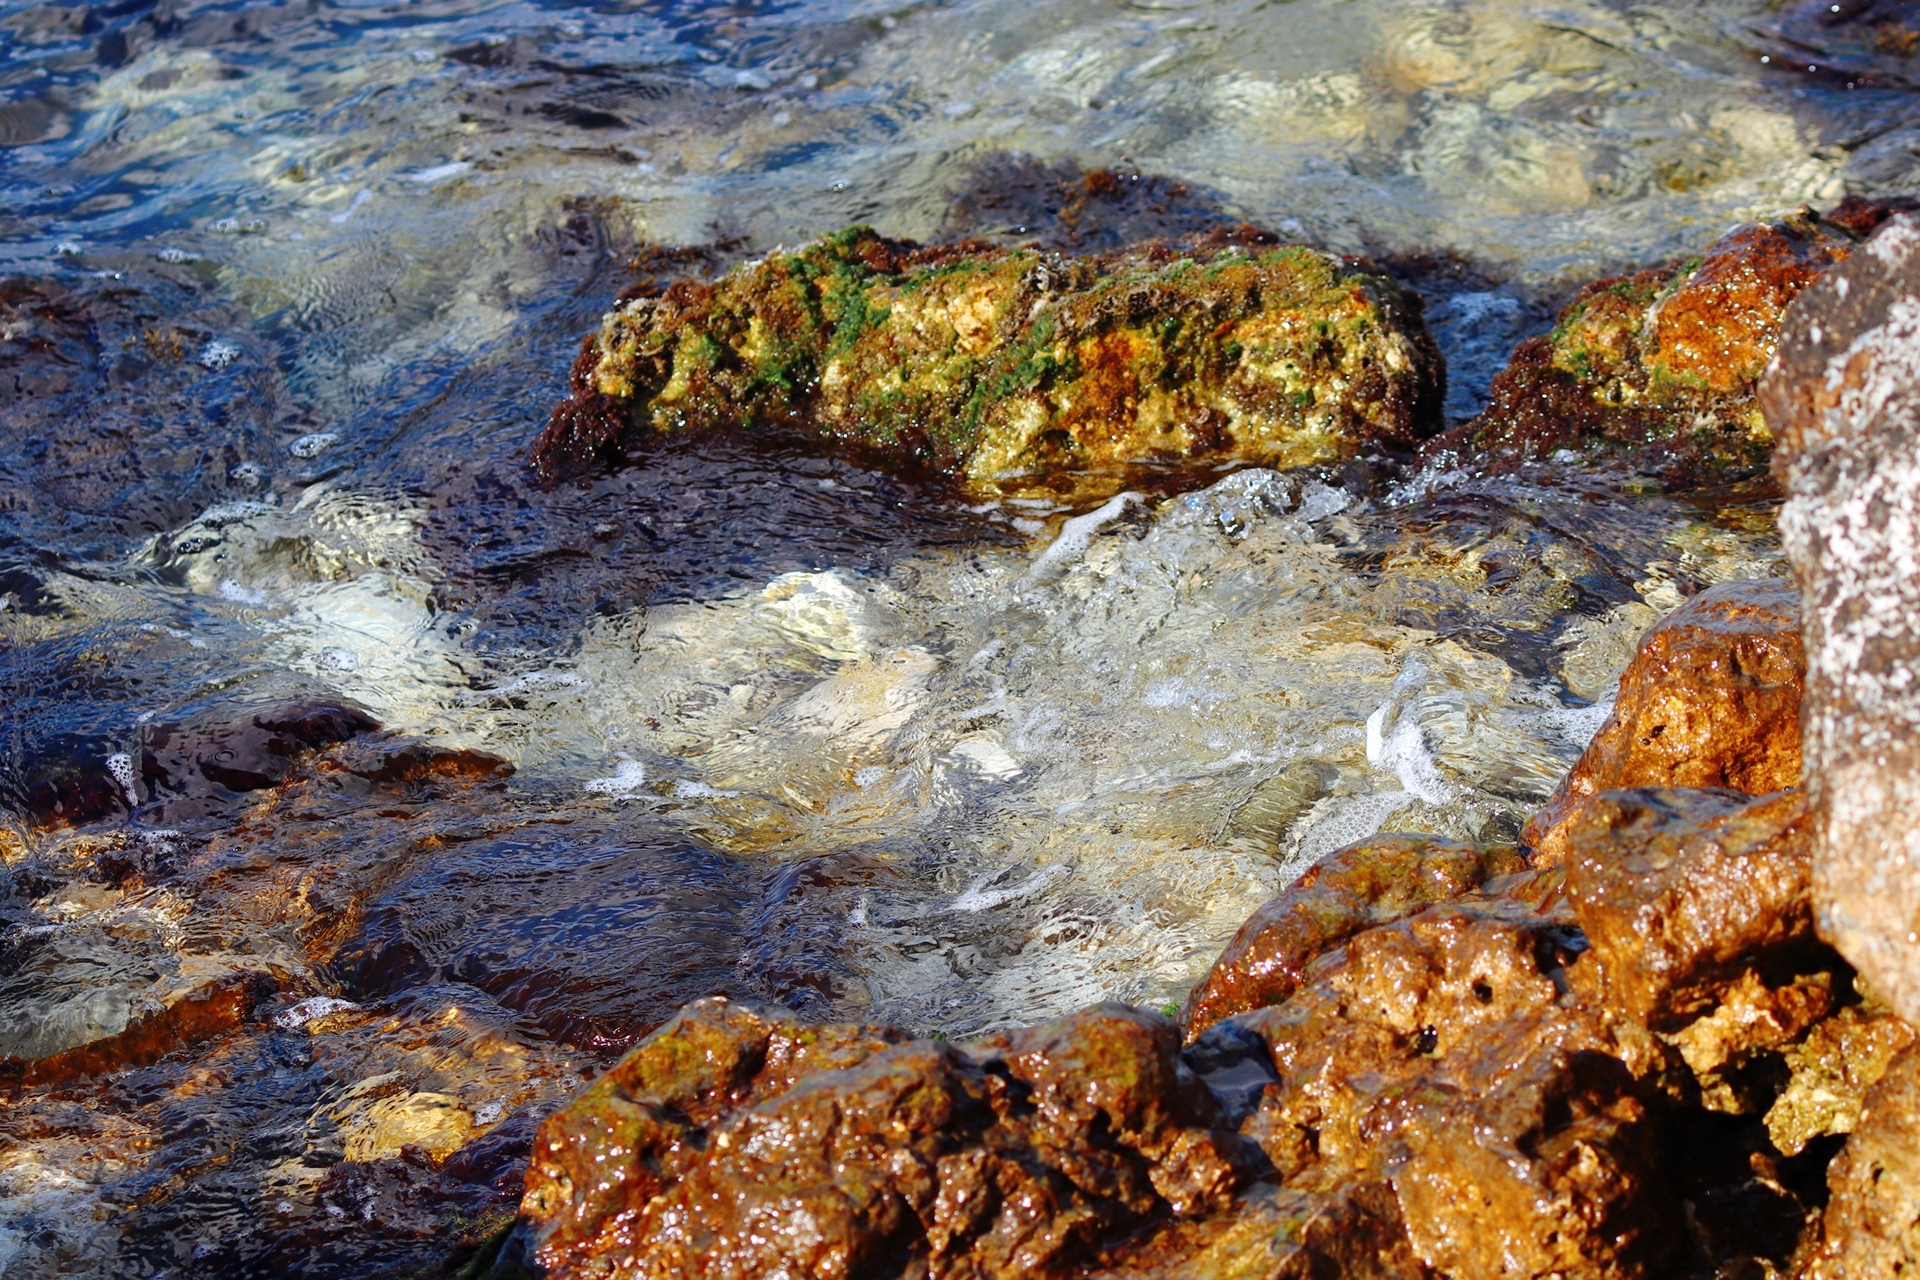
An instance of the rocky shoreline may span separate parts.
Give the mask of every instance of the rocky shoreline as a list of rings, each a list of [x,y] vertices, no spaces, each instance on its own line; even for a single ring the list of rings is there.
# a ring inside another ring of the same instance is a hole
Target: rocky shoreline
[[[0,1119],[24,1141],[176,1144],[176,1190],[232,1159],[196,1135],[236,1080],[297,1078],[311,1113],[274,1140],[299,1196],[191,1260],[206,1275],[382,1263],[441,1276],[1433,1277],[1883,1277],[1920,1264],[1920,1074],[1912,864],[1914,591],[1916,223],[1894,202],[1857,201],[1734,230],[1692,259],[1587,286],[1496,380],[1487,412],[1447,428],[1443,377],[1414,288],[1387,268],[1228,227],[1084,257],[973,241],[924,250],[858,230],[719,275],[636,287],[588,341],[534,459],[532,483],[585,482],[701,431],[889,468],[926,487],[1065,515],[1132,488],[1182,492],[1240,464],[1309,464],[1218,514],[1230,539],[1252,519],[1305,519],[1309,493],[1335,521],[1355,490],[1431,494],[1493,478],[1610,499],[1659,491],[1700,506],[1785,492],[1784,535],[1799,582],[1693,580],[1638,643],[1605,721],[1554,793],[1475,832],[1378,835],[1330,852],[1249,918],[1180,1008],[1101,1004],[1037,1025],[954,1041],[889,1024],[798,1018],[735,973],[735,953],[692,926],[619,971],[571,956],[556,980],[533,942],[488,927],[570,850],[632,837],[570,792],[545,837],[506,794],[512,763],[390,729],[347,701],[154,724],[115,773],[90,758],[25,797],[47,857],[0,829],[21,900],[110,937],[101,950],[158,973],[112,1026],[92,1004],[5,1042]],[[1565,542],[1493,551],[1490,537],[1459,570],[1480,604],[1535,592],[1522,620],[1578,607],[1633,634],[1657,613]],[[78,1115],[96,1088],[157,1097],[193,1121],[143,1131],[128,1100],[106,1122]],[[28,995],[85,985],[95,955],[48,948],[21,982]],[[649,845],[639,860],[670,903],[699,853]],[[935,434],[855,430],[889,377],[902,419],[942,424]],[[1271,798],[1293,821],[1324,791],[1310,759]],[[478,840],[509,848],[510,880],[463,865]],[[1067,519],[1079,552],[1128,499]],[[772,911],[741,968],[787,945]],[[686,900],[738,903],[746,875]],[[1355,556],[1412,554],[1352,535]],[[1276,840],[1271,814],[1234,838]],[[1437,637],[1441,603],[1412,623]],[[1218,429],[1168,433],[1195,413]]]
[[[1509,468],[1594,456],[1628,460],[1682,488],[1753,478],[1770,462],[1792,496],[1783,521],[1799,582],[1736,583],[1700,594],[1644,636],[1605,725],[1516,847],[1382,835],[1330,855],[1250,919],[1176,1018],[1116,1004],[960,1044],[867,1024],[809,1025],[714,998],[687,1007],[536,1133],[518,1223],[468,1270],[553,1276],[1706,1277],[1886,1277],[1920,1266],[1920,1077],[1912,933],[1913,729],[1915,470],[1920,464],[1917,224],[1857,202],[1829,214],[1736,230],[1691,263],[1590,286],[1497,382],[1489,413],[1421,446],[1428,465]]]

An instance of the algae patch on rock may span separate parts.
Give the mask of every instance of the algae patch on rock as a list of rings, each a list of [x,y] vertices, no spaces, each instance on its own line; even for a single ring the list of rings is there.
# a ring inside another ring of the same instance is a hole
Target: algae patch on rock
[[[857,227],[735,269],[716,282],[678,281],[656,296],[631,297],[610,313],[573,368],[573,396],[557,410],[533,449],[535,467],[551,481],[619,461],[626,449],[652,436],[727,429],[800,435],[900,468],[947,477],[985,497],[1033,490],[1079,500],[1114,493],[1139,472],[1230,463],[1290,467],[1348,459],[1372,447],[1409,447],[1438,426],[1444,374],[1414,297],[1348,259],[1249,233],[1186,247],[1156,244],[1117,254],[1078,258],[971,242],[921,249]]]
[[[1565,450],[1585,456],[1618,456],[1678,489],[1751,479],[1765,473],[1775,437],[1757,402],[1756,387],[1778,345],[1786,310],[1802,290],[1841,260],[1888,215],[1892,202],[1849,199],[1823,217],[1806,208],[1780,221],[1739,225],[1694,258],[1590,282],[1561,312],[1551,333],[1524,341],[1493,383],[1486,412],[1425,446],[1429,462],[1495,471],[1549,459],[1566,462]]]

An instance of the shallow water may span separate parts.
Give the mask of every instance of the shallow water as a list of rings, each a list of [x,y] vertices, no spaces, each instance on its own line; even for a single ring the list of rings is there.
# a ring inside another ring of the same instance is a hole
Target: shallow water
[[[0,9],[0,253],[12,387],[0,387],[0,823],[0,1054],[26,1059],[141,1029],[188,993],[234,1000],[235,1020],[144,1066],[35,1084],[0,1107],[0,1273],[26,1275],[404,1274],[499,1215],[532,1121],[683,1001],[711,991],[960,1036],[1105,999],[1175,1003],[1247,913],[1316,856],[1382,827],[1508,838],[1593,732],[1637,635],[1702,585],[1775,572],[1779,558],[1764,494],[1679,502],[1600,476],[1539,485],[1370,474],[1238,472],[1184,495],[1127,495],[1094,511],[966,504],[849,464],[734,441],[676,442],[589,486],[541,492],[522,465],[579,339],[624,284],[635,244],[722,242],[721,261],[861,220],[916,238],[975,232],[1077,248],[1238,218],[1407,264],[1451,363],[1450,418],[1476,413],[1491,375],[1569,286],[1612,267],[1695,252],[1735,220],[1920,184],[1906,58],[1793,6],[1157,0],[926,5],[138,4]],[[1079,163],[1152,174],[1100,208],[1061,207]],[[393,736],[349,737],[295,711],[353,705]]]

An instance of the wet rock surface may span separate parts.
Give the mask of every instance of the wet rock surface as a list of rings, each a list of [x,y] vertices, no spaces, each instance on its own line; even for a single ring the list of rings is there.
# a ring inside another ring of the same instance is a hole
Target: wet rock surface
[[[1133,472],[1231,463],[1288,466],[1344,460],[1375,447],[1406,448],[1437,427],[1443,372],[1414,298],[1391,281],[1316,249],[1277,245],[1264,233],[1222,233],[1195,245],[1163,245],[1100,257],[1068,258],[971,242],[924,249],[857,228],[735,270],[712,285],[683,280],[613,311],[574,367],[574,397],[561,407],[533,449],[536,468],[554,478],[604,465],[649,436],[726,428],[798,432],[902,468],[950,477],[981,495],[1026,491],[1092,498],[1123,488]]]
[[[1513,850],[1480,848],[1457,841],[1411,836],[1391,836],[1338,851],[1312,867],[1284,894],[1255,912],[1230,942],[1207,977],[1189,997],[1181,1019],[1190,1037],[1235,1014],[1286,1000],[1300,987],[1306,967],[1324,952],[1365,929],[1409,915],[1432,903],[1462,896],[1491,876],[1520,870],[1524,864]]]
[[[690,1007],[540,1130],[518,1233],[499,1265],[535,1264],[555,1276],[749,1275],[1478,1276],[1718,1276],[1789,1267],[1813,1238],[1835,1136],[1874,1123],[1874,1100],[1900,1087],[1897,1054],[1912,1033],[1851,991],[1847,965],[1811,935],[1809,836],[1803,795],[1672,789],[1606,792],[1583,811],[1566,867],[1516,872],[1509,856],[1426,838],[1379,840],[1336,853],[1252,921],[1231,953],[1238,978],[1195,998],[1187,1048],[1172,1023],[1123,1006],[1102,1006],[1051,1024],[955,1044],[854,1024],[807,1028],[719,1001]]]
[[[1920,1053],[1910,1047],[1890,1063],[1883,1077],[1866,1093],[1857,1129],[1829,1170],[1832,1199],[1823,1218],[1821,1239],[1801,1274],[1803,1280],[1844,1280],[1910,1275],[1920,1264]]]
[[[1821,218],[1809,208],[1781,221],[1739,226],[1692,259],[1590,283],[1562,310],[1551,334],[1521,342],[1506,369],[1494,379],[1485,413],[1427,443],[1422,452],[1433,466],[1499,471],[1553,458],[1609,457],[1680,489],[1723,484],[1765,476],[1775,437],[1756,399],[1757,382],[1775,352],[1786,307],[1811,283],[1850,252],[1895,206],[1851,199]]]
[[[1815,895],[1822,932],[1908,1022],[1920,1019],[1920,733],[1920,689],[1913,676],[1920,653],[1920,577],[1913,560],[1920,521],[1920,224],[1905,214],[1883,225],[1865,250],[1801,300],[1762,393],[1781,445],[1773,463],[1789,494],[1781,516],[1782,539],[1802,589],[1808,660],[1805,739],[1810,793],[1815,815]]]
[[[1530,819],[1520,838],[1536,859],[1554,864],[1564,860],[1578,812],[1601,791],[1638,787],[1724,788],[1759,795],[1793,786],[1800,782],[1800,714],[1805,664],[1800,635],[1797,591],[1788,582],[1768,581],[1723,584],[1700,593],[1646,633],[1621,680],[1611,712],[1546,805]]]

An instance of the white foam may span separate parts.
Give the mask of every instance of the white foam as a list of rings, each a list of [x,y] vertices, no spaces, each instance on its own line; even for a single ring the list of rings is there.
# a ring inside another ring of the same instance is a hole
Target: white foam
[[[282,1030],[302,1030],[313,1022],[341,1012],[360,1009],[359,1005],[341,998],[329,996],[314,996],[305,999],[276,1014],[273,1023]]]
[[[113,753],[107,757],[105,763],[108,771],[120,788],[129,808],[135,808],[139,803],[136,777],[132,757],[126,753]]]
[[[646,782],[647,773],[643,762],[629,760],[618,763],[612,775],[589,780],[583,784],[585,790],[591,793],[613,796],[629,796],[640,789]]]
[[[1142,496],[1132,492],[1122,492],[1092,512],[1066,520],[1055,539],[1034,563],[1029,573],[1030,580],[1037,583],[1059,576],[1076,561],[1085,555],[1092,539],[1100,530],[1120,518]]]

